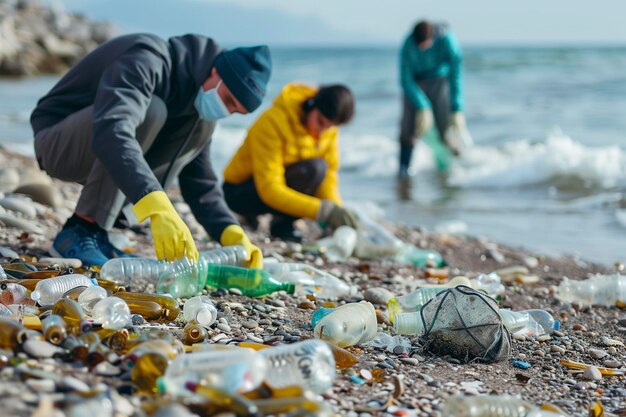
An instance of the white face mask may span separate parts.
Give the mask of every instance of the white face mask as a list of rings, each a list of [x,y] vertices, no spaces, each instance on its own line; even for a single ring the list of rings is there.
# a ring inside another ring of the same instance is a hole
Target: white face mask
[[[205,92],[201,86],[194,102],[195,107],[201,118],[210,121],[215,121],[219,119],[227,117],[231,114],[218,93],[218,88],[222,82],[221,79],[215,88],[206,91]]]

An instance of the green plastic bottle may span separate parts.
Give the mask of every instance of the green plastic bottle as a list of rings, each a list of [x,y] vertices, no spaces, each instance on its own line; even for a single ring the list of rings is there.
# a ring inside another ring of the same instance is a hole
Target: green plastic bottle
[[[168,293],[175,297],[190,297],[199,293],[204,287],[221,288],[234,288],[240,290],[244,296],[255,297],[263,296],[281,290],[291,294],[295,291],[295,285],[291,283],[283,283],[277,280],[265,271],[258,269],[249,269],[240,267],[201,263],[187,267],[180,267],[173,271],[164,273],[157,284],[157,293]]]
[[[438,172],[447,172],[449,168],[453,158],[452,154],[441,138],[435,128],[433,128],[425,134],[423,139],[426,144],[430,147],[434,155],[436,165]]]
[[[421,249],[409,244],[405,244],[396,256],[396,260],[403,264],[410,264],[414,266],[425,267],[432,267],[437,268],[445,266],[445,262],[439,252],[431,250]]]

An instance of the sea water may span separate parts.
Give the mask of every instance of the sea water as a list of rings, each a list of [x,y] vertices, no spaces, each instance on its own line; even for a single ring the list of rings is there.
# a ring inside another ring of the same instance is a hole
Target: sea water
[[[579,254],[583,259],[603,262],[626,261],[626,117],[626,75],[622,70],[626,65],[626,47],[464,47],[464,74],[466,119],[477,146],[452,163],[448,173],[437,172],[430,149],[422,143],[418,143],[414,156],[410,184],[396,182],[401,93],[398,81],[398,50],[394,48],[273,48],[274,67],[266,102],[253,115],[231,117],[218,125],[212,146],[213,164],[220,173],[245,136],[245,130],[271,102],[284,84],[294,80],[315,84],[347,83],[357,98],[356,116],[350,125],[342,128],[340,136],[341,168],[341,192],[346,200],[362,203],[368,200],[384,210],[386,218],[434,229],[443,224],[464,225],[469,234],[482,235],[494,240],[555,255],[566,253]],[[27,119],[38,98],[50,89],[58,77],[43,77],[18,80],[0,80],[0,142],[9,148],[32,154],[32,136]]]

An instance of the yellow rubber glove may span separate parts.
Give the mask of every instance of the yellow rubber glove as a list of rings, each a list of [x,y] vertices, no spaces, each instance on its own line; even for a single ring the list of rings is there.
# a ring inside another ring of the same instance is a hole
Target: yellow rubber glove
[[[161,260],[173,261],[181,258],[185,256],[195,262],[198,260],[198,253],[192,236],[187,226],[178,214],[164,191],[155,191],[146,195],[137,202],[133,207],[133,212],[141,223],[149,217],[151,220],[151,229],[157,258]]]
[[[223,246],[230,246],[239,245],[244,247],[248,253],[248,257],[246,260],[247,264],[245,266],[249,268],[256,268],[260,269],[263,268],[263,255],[261,250],[257,246],[253,245],[244,231],[239,225],[233,224],[224,229],[221,235],[220,241]]]

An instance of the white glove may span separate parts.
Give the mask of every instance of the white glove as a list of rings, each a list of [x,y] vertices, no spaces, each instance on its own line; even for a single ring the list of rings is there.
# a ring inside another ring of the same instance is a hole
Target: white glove
[[[416,111],[415,120],[415,140],[421,137],[431,129],[433,125],[433,114],[431,109],[420,109]]]
[[[461,112],[453,112],[450,116],[448,128],[446,130],[444,137],[446,143],[453,153],[458,156],[465,150],[473,145],[473,140],[467,129],[464,114]]]

